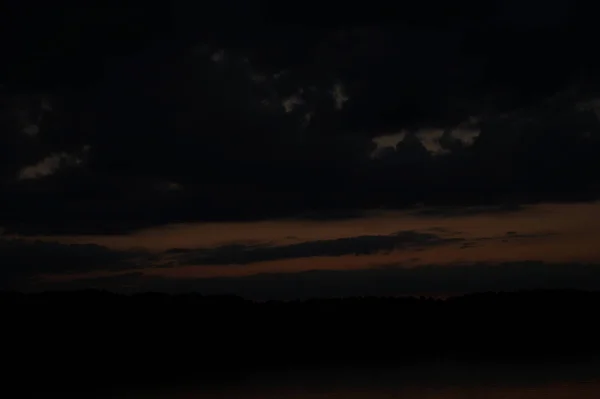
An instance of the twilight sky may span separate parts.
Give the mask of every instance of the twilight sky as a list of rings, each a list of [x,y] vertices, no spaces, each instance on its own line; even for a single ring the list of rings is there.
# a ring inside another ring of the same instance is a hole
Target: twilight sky
[[[33,15],[16,8],[7,34],[18,40],[3,53],[9,61],[0,70],[0,288],[23,290],[85,288],[232,293],[259,298],[378,294],[434,294],[518,288],[600,288],[600,124],[599,65],[594,51],[597,26],[581,2],[493,1],[476,9],[464,1],[447,10],[424,2],[388,12],[394,24],[369,25],[334,22],[319,25],[307,11],[297,11],[305,25],[282,24],[286,12],[273,2],[260,2],[254,9],[232,0],[195,11],[179,1],[166,8],[149,8],[143,13],[128,4],[100,11],[83,8],[68,10],[63,26],[50,23],[53,8]],[[347,9],[348,16],[371,15],[371,11]]]

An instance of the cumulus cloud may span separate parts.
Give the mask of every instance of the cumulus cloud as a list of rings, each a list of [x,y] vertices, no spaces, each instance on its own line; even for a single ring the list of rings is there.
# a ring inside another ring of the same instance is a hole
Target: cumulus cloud
[[[32,179],[50,175],[54,173],[59,168],[62,161],[68,157],[68,155],[64,153],[59,154],[55,154],[45,158],[37,164],[23,168],[19,173],[18,178],[21,179]]]
[[[60,169],[65,166],[79,166],[83,163],[90,148],[89,146],[84,146],[82,150],[77,153],[69,154],[64,152],[60,153],[52,154],[33,165],[27,166],[20,170],[17,177],[19,180],[36,179],[52,175],[56,173]]]

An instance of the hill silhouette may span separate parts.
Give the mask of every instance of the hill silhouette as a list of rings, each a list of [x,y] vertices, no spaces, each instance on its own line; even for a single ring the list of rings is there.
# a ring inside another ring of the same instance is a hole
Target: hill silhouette
[[[600,329],[594,312],[600,305],[600,292],[568,291],[530,291],[507,293],[482,293],[442,299],[408,297],[404,298],[336,298],[281,302],[255,302],[232,296],[172,295],[157,293],[123,295],[100,291],[28,293],[0,293],[4,342],[7,349],[3,360],[12,375],[32,379],[36,387],[46,391],[74,383],[105,388],[115,384],[182,381],[190,378],[211,381],[233,378],[249,371],[277,369],[313,368],[333,366],[409,366],[416,363],[442,360],[476,362],[559,362],[593,359],[600,354]]]

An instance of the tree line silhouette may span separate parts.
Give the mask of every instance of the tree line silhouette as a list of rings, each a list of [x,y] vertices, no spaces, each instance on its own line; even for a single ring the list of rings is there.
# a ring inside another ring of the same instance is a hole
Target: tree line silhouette
[[[234,296],[171,295],[158,293],[123,295],[100,291],[27,293],[0,293],[5,342],[7,349],[4,360],[14,375],[32,377],[44,387],[68,381],[106,386],[115,382],[152,381],[171,381],[178,378],[192,378],[213,381],[221,377],[230,378],[246,371],[344,366],[402,366],[443,359],[474,362],[570,361],[592,358],[600,353],[600,332],[595,313],[600,304],[600,292],[568,291],[530,291],[507,293],[483,293],[440,299],[424,297],[371,297],[255,302]]]

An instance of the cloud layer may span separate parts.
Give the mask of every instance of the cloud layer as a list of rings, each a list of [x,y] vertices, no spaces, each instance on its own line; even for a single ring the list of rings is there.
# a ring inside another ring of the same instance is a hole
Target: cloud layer
[[[47,46],[24,37],[23,48],[46,48],[39,65],[17,52],[5,74],[11,79],[0,89],[3,104],[0,143],[0,225],[12,232],[52,234],[77,233],[117,233],[170,222],[261,219],[360,212],[365,209],[411,207],[421,203],[444,206],[515,204],[553,200],[578,201],[598,198],[600,139],[597,103],[597,60],[590,56],[591,30],[581,4],[564,5],[565,13],[537,14],[538,4],[532,0],[522,4],[518,16],[497,1],[477,8],[460,3],[452,14],[430,15],[431,4],[405,6],[400,15],[429,15],[421,25],[398,23],[386,28],[350,28],[336,25],[326,29],[301,29],[266,24],[262,29],[246,29],[247,22],[227,31],[211,28],[222,19],[228,27],[243,17],[274,21],[284,12],[272,4],[263,10],[214,5],[213,24],[202,25],[184,4],[173,5],[172,16],[178,32],[155,41],[148,33],[160,22],[161,12],[153,8],[144,16],[117,17],[110,9],[91,17],[84,7],[70,11],[78,22],[64,29],[111,26],[101,44],[87,28],[74,37],[49,29],[48,38],[62,35],[63,45],[82,49],[81,58],[66,57],[58,44]],[[404,139],[374,153],[384,138],[400,134]],[[124,32],[127,26],[139,26],[140,37]]]

